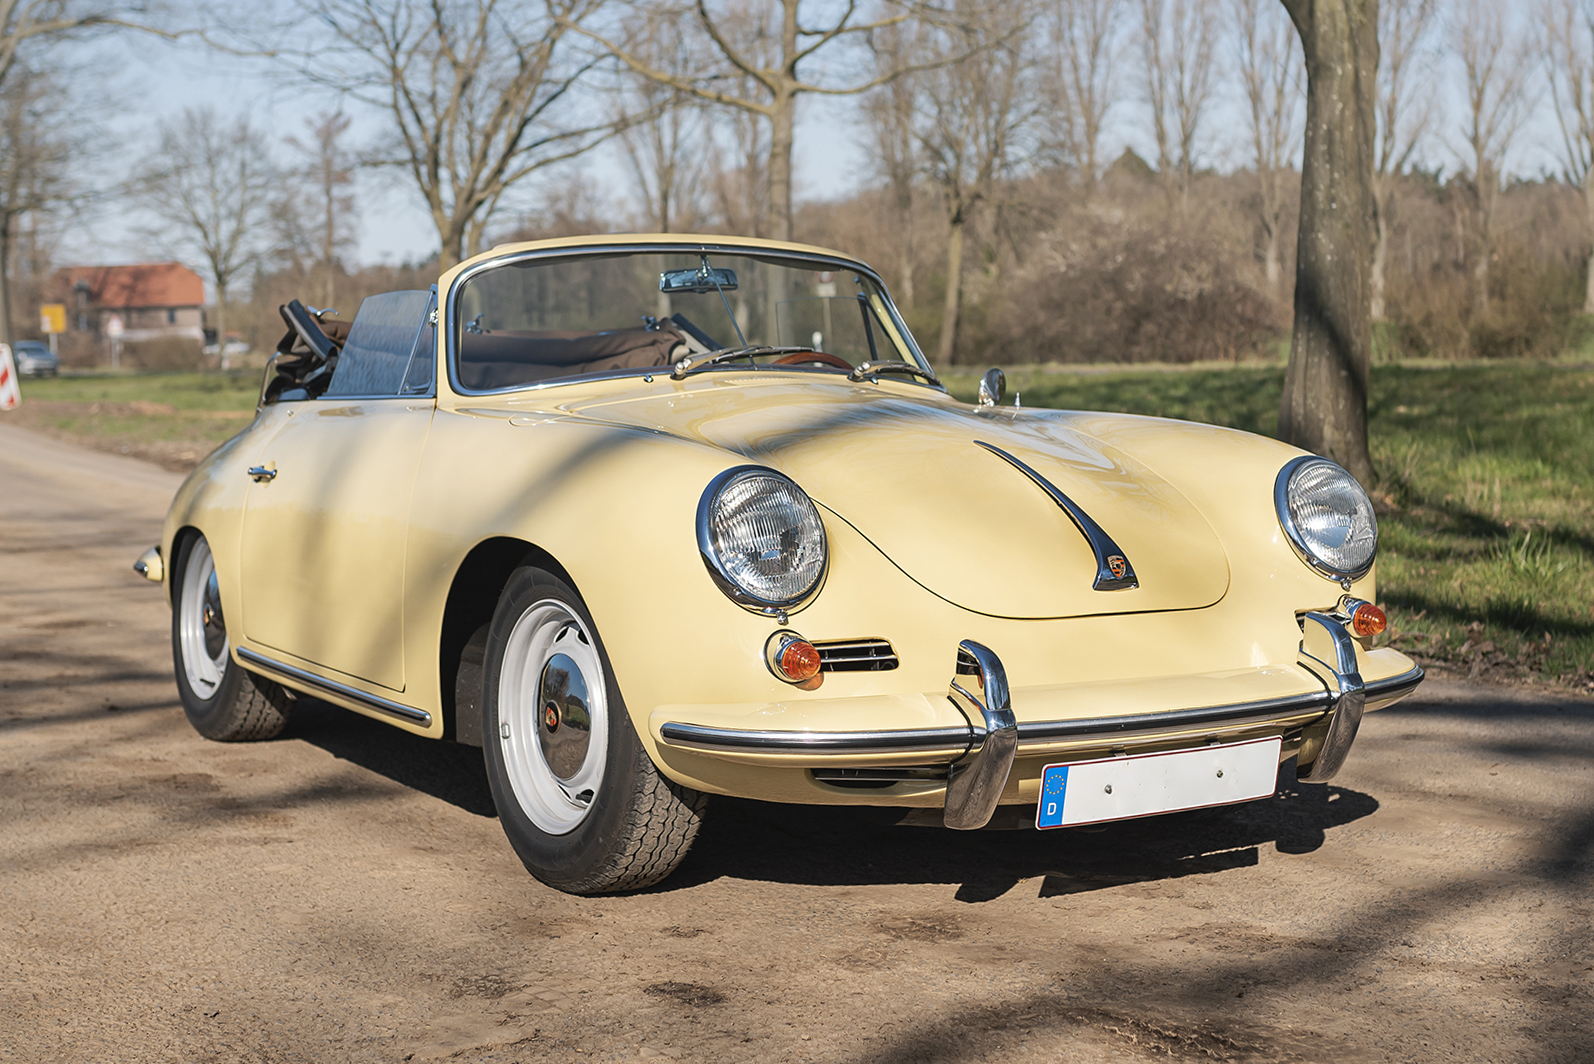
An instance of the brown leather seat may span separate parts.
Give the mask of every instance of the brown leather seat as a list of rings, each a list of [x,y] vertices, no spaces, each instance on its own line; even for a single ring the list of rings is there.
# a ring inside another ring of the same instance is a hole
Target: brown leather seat
[[[492,390],[554,378],[614,370],[639,369],[669,365],[677,346],[685,347],[685,338],[676,327],[666,324],[656,330],[637,328],[598,332],[540,331],[500,331],[463,334],[458,371],[461,384],[470,390]]]

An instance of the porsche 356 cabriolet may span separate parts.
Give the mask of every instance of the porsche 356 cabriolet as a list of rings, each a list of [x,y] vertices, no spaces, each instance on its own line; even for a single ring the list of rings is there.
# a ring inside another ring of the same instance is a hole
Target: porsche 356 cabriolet
[[[1038,829],[1076,826],[1269,797],[1287,761],[1304,781],[1328,781],[1343,765],[1363,715],[1411,693],[1423,673],[1377,638],[1385,623],[1373,594],[1377,525],[1368,494],[1339,466],[1261,436],[1165,419],[1008,406],[994,370],[972,406],[948,395],[873,270],[849,256],[808,246],[719,237],[607,236],[501,246],[445,272],[432,289],[369,296],[349,323],[294,301],[281,309],[289,330],[267,369],[254,422],[204,460],[175,495],[160,542],[137,565],[169,593],[177,686],[188,718],[203,736],[229,742],[277,735],[299,697],[314,697],[432,738],[480,746],[504,832],[529,871],[554,888],[583,893],[635,889],[664,879],[683,859],[715,794],[791,803],[929,807],[952,829],[982,828],[1001,805],[1027,807]]]

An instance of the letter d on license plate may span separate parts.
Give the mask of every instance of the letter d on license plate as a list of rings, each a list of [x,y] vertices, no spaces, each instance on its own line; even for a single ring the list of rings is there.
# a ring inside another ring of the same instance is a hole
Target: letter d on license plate
[[[1111,757],[1076,763],[1048,765],[1043,771],[1036,821],[1038,829],[1073,826],[1242,802],[1271,796],[1275,790],[1282,739],[1275,738],[1126,757]]]

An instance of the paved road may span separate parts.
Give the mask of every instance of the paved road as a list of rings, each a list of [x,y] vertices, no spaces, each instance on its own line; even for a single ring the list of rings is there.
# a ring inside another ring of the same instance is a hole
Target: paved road
[[[276,742],[208,744],[187,728],[172,689],[165,605],[128,565],[154,538],[176,477],[133,460],[82,451],[0,424],[0,1061],[599,1061],[658,1057],[705,1061],[1035,1062],[1167,1059],[1556,1062],[1591,1059],[1594,702],[1434,683],[1406,705],[1371,717],[1337,787],[1286,786],[1276,799],[1207,817],[1147,821],[1103,831],[956,833],[890,824],[879,815],[725,802],[690,860],[666,886],[637,896],[576,899],[547,890],[526,876],[499,833],[477,751],[418,740],[352,714],[312,704]]]

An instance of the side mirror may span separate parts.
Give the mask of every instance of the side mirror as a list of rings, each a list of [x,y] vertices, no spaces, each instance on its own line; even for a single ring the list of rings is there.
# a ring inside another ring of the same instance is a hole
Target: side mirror
[[[1005,393],[1005,373],[999,368],[992,368],[987,370],[980,380],[978,394],[978,405],[985,407],[994,407],[1000,403]]]

